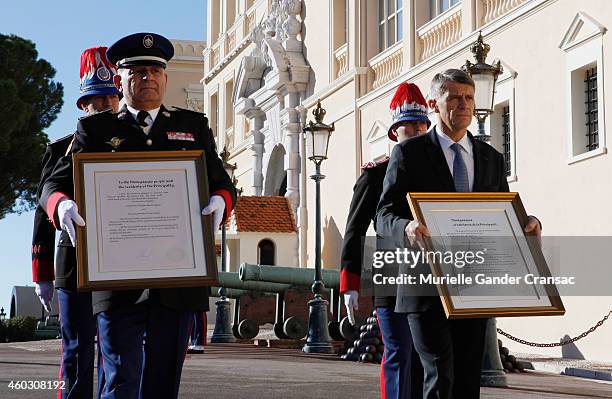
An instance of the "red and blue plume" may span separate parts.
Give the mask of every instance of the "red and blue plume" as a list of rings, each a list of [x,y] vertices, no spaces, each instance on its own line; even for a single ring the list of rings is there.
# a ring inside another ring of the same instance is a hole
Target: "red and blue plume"
[[[390,108],[392,115],[395,115],[408,110],[408,105],[412,105],[411,109],[416,108],[416,104],[426,111],[426,101],[417,85],[413,83],[402,82],[398,87],[395,94],[392,99],[390,104]]]
[[[97,68],[104,66],[116,74],[116,69],[114,65],[110,63],[106,55],[107,47],[101,46],[86,49],[81,55],[80,64],[80,80],[91,79]]]
[[[427,114],[427,104],[425,99],[417,85],[413,83],[403,82],[397,88],[395,94],[392,99],[390,105],[390,109],[392,120],[391,125],[388,131],[388,137],[394,141],[398,140],[393,132],[393,129],[401,123],[408,121],[421,121],[427,123],[428,128],[431,124]]]
[[[121,95],[113,83],[113,78],[117,73],[116,67],[107,59],[107,47],[98,46],[84,50],[80,59],[80,96],[77,100],[77,107],[81,109],[81,100],[88,96],[101,95]]]

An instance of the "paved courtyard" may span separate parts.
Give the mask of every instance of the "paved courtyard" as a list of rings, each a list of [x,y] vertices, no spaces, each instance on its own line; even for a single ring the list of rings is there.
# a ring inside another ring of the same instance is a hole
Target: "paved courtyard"
[[[344,362],[334,355],[306,355],[295,349],[264,348],[246,344],[216,344],[207,346],[205,354],[188,355],[183,373],[180,398],[195,398],[254,399],[331,397],[335,399],[352,398],[379,398],[378,387],[379,365]],[[8,388],[9,381],[40,380],[56,380],[59,367],[59,340],[22,343],[0,344],[0,399],[25,398],[55,398],[54,391],[12,390]],[[528,372],[521,374],[508,374],[510,388],[482,388],[482,399],[511,398],[515,399],[532,398],[570,399],[577,398],[612,398],[612,383],[537,372]]]

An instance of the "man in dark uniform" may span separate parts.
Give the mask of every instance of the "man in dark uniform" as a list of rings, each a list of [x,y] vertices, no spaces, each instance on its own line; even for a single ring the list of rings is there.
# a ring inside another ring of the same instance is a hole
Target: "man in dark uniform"
[[[438,114],[438,124],[426,134],[399,144],[393,149],[383,184],[383,190],[376,215],[377,234],[403,248],[406,240],[423,248],[423,236],[430,236],[426,227],[413,218],[406,198],[407,192],[504,192],[509,190],[504,167],[503,156],[488,144],[474,139],[467,129],[471,123],[474,109],[475,84],[471,77],[461,70],[450,69],[433,76],[428,105]],[[447,319],[435,287],[409,285],[405,287],[397,286],[406,294],[397,296],[395,311],[404,313],[407,317],[415,348],[419,354],[425,372],[423,395],[425,399],[479,399],[479,388],[484,342],[486,319]],[[530,216],[524,232],[540,235],[541,227],[537,218]],[[430,273],[428,264],[420,264],[414,268],[412,274]],[[428,288],[432,289],[431,295],[426,292]]]
[[[362,167],[362,173],[354,187],[344,239],[341,262],[341,283],[340,292],[343,293],[349,319],[354,325],[354,310],[358,309],[358,293],[363,260],[362,240],[365,236],[371,221],[375,218],[377,205],[382,191],[384,178],[387,168],[389,156],[379,161],[366,163]],[[395,312],[395,297],[375,296],[374,301],[385,348],[383,360],[381,364],[381,393],[383,398],[420,398],[422,387],[422,368],[418,356],[414,350],[406,316]],[[426,132],[430,124],[427,114],[427,106],[423,96],[416,84],[403,82],[399,85],[390,104],[392,123],[388,131],[388,136],[391,140],[400,142]]]
[[[108,57],[118,68],[115,84],[123,94],[126,104],[118,114],[107,112],[80,119],[71,152],[197,150],[204,150],[211,196],[209,203],[201,212],[206,215],[211,215],[216,229],[232,210],[236,196],[235,190],[215,150],[214,139],[207,120],[202,114],[182,109],[168,110],[162,104],[167,82],[166,65],[174,53],[172,44],[165,37],[152,33],[138,33],[121,38],[108,49]],[[97,315],[100,343],[104,359],[105,385],[102,398],[174,398],[178,396],[182,368],[194,312],[208,310],[208,287],[186,288],[154,289],[93,292],[93,312]],[[40,202],[56,226],[61,227],[63,239],[75,242],[74,223],[84,225],[75,202],[70,199],[73,190],[71,157],[64,157],[45,184]]]
[[[55,285],[59,307],[60,325],[62,341],[62,356],[59,380],[65,383],[64,388],[61,392],[61,398],[91,398],[93,386],[94,341],[96,330],[96,324],[92,312],[91,293],[77,293],[76,274],[76,257],[74,248],[66,241],[60,243],[57,254],[56,270],[55,274],[53,260],[55,241],[55,230],[42,207],[38,206],[35,213],[32,249],[32,270],[36,293],[47,311],[51,312],[51,302]],[[77,101],[77,106],[89,115],[110,109],[114,112],[118,111],[120,93],[114,85],[113,81],[116,71],[106,57],[106,47],[96,47],[85,50],[81,55],[80,80],[80,96]],[[38,189],[39,196],[46,181],[59,159],[66,154],[74,134],[70,134],[48,145],[43,158],[43,168]],[[99,382],[103,379],[99,367]]]

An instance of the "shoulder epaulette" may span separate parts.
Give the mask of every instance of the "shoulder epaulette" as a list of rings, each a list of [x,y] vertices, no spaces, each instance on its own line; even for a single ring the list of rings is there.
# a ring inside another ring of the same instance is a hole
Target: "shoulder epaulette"
[[[113,115],[113,113],[111,109],[107,109],[107,110],[102,111],[86,115],[79,118],[79,120],[89,119],[92,118],[96,118],[102,116]]]
[[[189,109],[185,108],[178,107],[176,106],[172,106],[172,107],[175,111],[179,111],[191,113],[196,114],[200,116],[206,116],[205,113]]]
[[[376,161],[371,161],[364,163],[361,167],[362,172],[363,170],[372,169],[380,165],[388,163],[388,162],[390,158],[388,156]]]

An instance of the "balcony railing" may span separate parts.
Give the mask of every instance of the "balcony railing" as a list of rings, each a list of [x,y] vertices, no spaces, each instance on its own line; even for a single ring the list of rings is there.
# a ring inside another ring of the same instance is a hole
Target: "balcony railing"
[[[246,16],[245,21],[243,27],[244,27],[243,36],[245,37],[249,36],[251,32],[255,25],[255,10],[253,10],[248,14]]]
[[[527,0],[482,0],[482,26],[505,14],[519,5],[525,2]]]
[[[220,59],[221,41],[220,41],[211,49],[210,60],[210,65],[209,69],[212,70],[219,63]]]
[[[373,73],[372,86],[372,90],[382,86],[399,75],[402,70],[403,64],[403,45],[401,41],[394,45],[371,59],[369,63]]]
[[[235,47],[236,43],[236,31],[235,29],[227,33],[227,35],[225,41],[225,54],[228,54],[232,52]]]
[[[462,31],[461,10],[461,2],[423,26],[417,30],[417,35],[418,47],[417,56],[418,62],[424,61],[439,52],[456,42],[461,38]]]
[[[346,43],[341,46],[334,52],[335,72],[335,79],[341,76],[348,71],[348,44]]]

